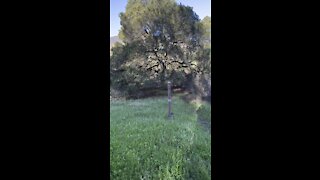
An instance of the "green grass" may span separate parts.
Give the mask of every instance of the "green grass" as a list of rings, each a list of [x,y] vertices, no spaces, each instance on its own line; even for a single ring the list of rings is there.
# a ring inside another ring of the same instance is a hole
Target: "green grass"
[[[115,101],[110,102],[110,153],[111,171],[110,175],[111,179],[202,179],[211,179],[211,134],[203,130],[197,122],[197,116],[195,107],[182,101],[174,96],[173,103],[174,120],[170,121],[166,119],[167,109],[167,98],[150,98],[141,100]]]

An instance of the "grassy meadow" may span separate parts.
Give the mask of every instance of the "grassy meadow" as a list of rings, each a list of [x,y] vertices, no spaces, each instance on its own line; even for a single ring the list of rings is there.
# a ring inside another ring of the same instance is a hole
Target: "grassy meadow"
[[[208,105],[198,108],[194,105],[185,102],[177,97],[173,97],[172,105],[174,116],[174,120],[168,120],[166,116],[167,112],[167,97],[158,97],[156,98],[151,98],[135,100],[116,100],[110,101],[110,175],[111,179],[117,179],[121,180],[128,179],[199,179],[203,180],[207,179],[211,179],[211,136],[210,132],[204,130],[197,121],[199,113],[204,112],[202,116],[208,118],[211,113]]]

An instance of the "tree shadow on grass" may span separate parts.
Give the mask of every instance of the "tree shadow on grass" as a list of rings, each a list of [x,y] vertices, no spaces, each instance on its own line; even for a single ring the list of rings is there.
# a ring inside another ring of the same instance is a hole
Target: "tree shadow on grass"
[[[127,98],[130,99],[141,99],[153,97],[164,97],[168,96],[168,92],[167,89],[143,89],[134,94]],[[173,89],[173,94],[171,95],[175,95],[180,94],[184,92],[184,90],[180,88],[175,88],[177,89]]]

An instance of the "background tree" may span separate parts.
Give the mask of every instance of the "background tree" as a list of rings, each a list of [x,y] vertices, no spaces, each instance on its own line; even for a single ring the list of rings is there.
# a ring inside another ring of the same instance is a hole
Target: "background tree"
[[[202,25],[204,29],[203,40],[202,38],[204,45],[205,48],[210,48],[211,50],[211,17],[208,16],[204,17],[201,21]]]

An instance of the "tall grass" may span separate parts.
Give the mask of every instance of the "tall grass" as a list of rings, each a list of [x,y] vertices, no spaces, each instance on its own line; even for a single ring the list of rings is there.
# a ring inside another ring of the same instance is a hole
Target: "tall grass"
[[[193,106],[184,102],[176,97],[173,97],[173,104],[174,120],[167,120],[167,102],[166,98],[151,98],[140,100],[122,100],[110,102],[110,145],[111,179],[206,179],[211,179],[211,135],[200,127],[197,122],[197,115]]]

